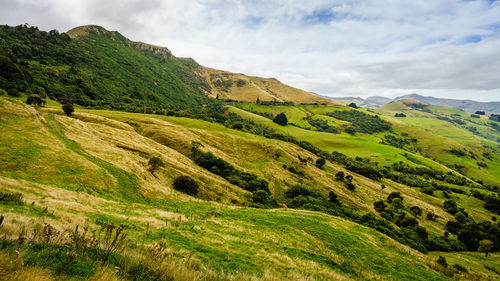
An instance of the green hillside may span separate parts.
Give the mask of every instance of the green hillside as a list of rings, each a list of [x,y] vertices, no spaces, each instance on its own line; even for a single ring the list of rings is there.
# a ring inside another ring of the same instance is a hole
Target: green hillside
[[[166,48],[130,41],[118,33],[95,26],[78,27],[65,34],[24,26],[1,26],[0,37],[0,280],[498,280],[500,273],[500,122],[456,109],[432,106],[413,100],[402,100],[374,109],[329,102],[307,92],[284,85],[278,81],[204,68],[189,59],[176,58]]]

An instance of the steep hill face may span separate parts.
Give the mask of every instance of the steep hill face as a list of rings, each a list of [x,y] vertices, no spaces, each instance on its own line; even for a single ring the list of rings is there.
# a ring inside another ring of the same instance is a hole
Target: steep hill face
[[[287,101],[297,103],[332,103],[329,100],[285,85],[276,80],[253,77],[205,68],[189,58],[177,58],[166,48],[129,40],[116,31],[109,31],[99,26],[89,25],[75,28],[65,33],[39,31],[36,27],[20,26],[14,27],[4,26],[0,27],[0,35],[3,39],[0,43],[0,87],[6,90],[13,89],[23,92],[27,91],[60,100],[64,99],[85,106],[96,106],[141,112],[148,108],[152,110],[197,106],[212,102],[209,97],[248,101],[255,101],[258,96],[264,101]]]

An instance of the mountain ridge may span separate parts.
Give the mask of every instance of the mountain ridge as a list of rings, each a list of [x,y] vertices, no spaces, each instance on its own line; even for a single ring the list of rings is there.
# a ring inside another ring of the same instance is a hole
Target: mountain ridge
[[[393,98],[389,98],[380,96],[371,96],[364,99],[360,97],[329,97],[330,99],[345,102],[354,102],[363,107],[380,107],[392,102],[407,99],[413,99],[427,104],[440,106],[460,109],[470,113],[474,113],[477,111],[484,111],[488,114],[494,113],[496,114],[500,113],[500,101],[484,102],[471,100],[467,99],[465,100],[442,98],[438,98],[431,96],[424,96],[414,93],[412,94],[404,95]]]

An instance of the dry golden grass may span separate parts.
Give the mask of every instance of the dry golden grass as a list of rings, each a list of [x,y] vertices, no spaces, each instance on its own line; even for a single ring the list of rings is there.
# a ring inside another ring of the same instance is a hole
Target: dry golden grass
[[[315,103],[338,104],[338,103],[311,93],[286,85],[274,78],[263,78],[228,72],[204,67],[200,67],[198,73],[206,79],[207,83],[211,86],[212,90],[210,96],[214,98],[218,95],[221,100],[225,98],[242,101],[255,102],[258,98],[262,101],[291,101],[295,103]],[[215,83],[217,80],[224,81],[232,81],[232,86],[226,89],[216,86]],[[239,80],[244,81],[244,85],[240,87],[236,86]]]

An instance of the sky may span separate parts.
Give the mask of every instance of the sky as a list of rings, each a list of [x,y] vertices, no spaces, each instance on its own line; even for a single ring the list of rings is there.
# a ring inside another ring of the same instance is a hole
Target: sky
[[[80,25],[97,24],[109,30],[117,30],[129,39],[168,47],[176,56],[193,58],[204,66],[262,77],[274,77],[289,85],[325,96],[381,96],[392,97],[413,93],[438,97],[492,101],[500,101],[500,0],[459,1],[451,0],[366,0],[362,1],[348,0],[329,1],[317,0],[225,0],[91,0],[83,1],[61,0],[0,0],[0,24],[16,25],[26,23],[44,30],[56,29],[63,32]]]

